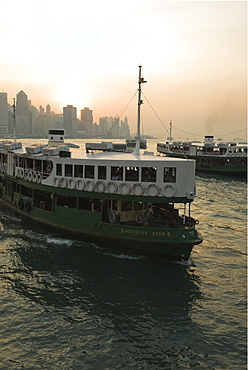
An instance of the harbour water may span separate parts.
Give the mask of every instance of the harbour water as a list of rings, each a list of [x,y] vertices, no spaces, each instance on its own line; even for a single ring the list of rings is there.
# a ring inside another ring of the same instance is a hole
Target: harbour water
[[[230,177],[201,175],[196,176],[197,195],[192,208],[192,215],[200,221],[198,227],[204,238],[204,243],[194,247],[190,260],[183,264],[168,262],[159,258],[154,258],[127,253],[120,254],[109,249],[66,238],[60,235],[32,225],[13,215],[6,209],[0,209],[0,290],[0,313],[1,317],[0,334],[0,369],[88,369],[93,370],[114,369],[174,369],[240,370],[246,368],[246,265],[247,257],[246,180]]]

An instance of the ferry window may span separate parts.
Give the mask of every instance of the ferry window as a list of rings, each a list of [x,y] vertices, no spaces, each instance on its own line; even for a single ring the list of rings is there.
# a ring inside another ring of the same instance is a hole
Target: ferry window
[[[27,158],[27,168],[29,169],[33,169],[33,160],[29,158]]]
[[[52,206],[53,202],[52,193],[46,192],[36,189],[34,191],[34,204],[33,202],[34,207],[39,208],[45,210],[49,212],[52,212]]]
[[[56,175],[58,176],[62,176],[62,164],[56,164]]]
[[[111,179],[114,180],[122,181],[123,179],[123,167],[119,167],[118,165],[118,167],[112,166],[111,169]]]
[[[83,176],[83,165],[75,165],[74,168],[74,176],[78,178],[82,178]]]
[[[41,172],[41,160],[35,160],[35,171],[40,172]],[[24,167],[21,165],[20,163],[20,167]]]
[[[128,211],[131,211],[132,209],[132,202],[130,201],[122,201],[121,204],[121,211],[126,211],[124,212]]]
[[[134,210],[143,210],[143,202],[134,202]]]
[[[137,167],[125,167],[125,180],[128,181],[139,181],[139,168]]]
[[[23,185],[21,185],[21,194],[28,197],[32,198],[33,196],[33,188],[29,188]]]
[[[117,211],[118,207],[118,201],[117,200],[113,200],[112,203],[112,210]]]
[[[20,157],[22,158],[19,158],[19,167],[25,168],[25,162],[24,158]],[[3,163],[3,158],[2,161]]]
[[[94,177],[94,166],[86,165],[85,166],[85,178],[88,178],[93,179]]]
[[[91,208],[91,203],[89,198],[84,198],[80,197],[79,199],[78,197],[78,208],[84,210],[89,210],[90,212]]]
[[[69,164],[65,164],[65,176],[72,177],[73,175],[73,165]]]
[[[142,167],[142,176],[141,181],[144,182],[156,182],[157,170],[157,168],[155,167]]]
[[[46,160],[42,161],[43,173],[43,178],[46,178],[47,177],[49,172],[48,161],[44,161]]]
[[[98,179],[100,179],[105,180],[106,178],[106,166],[98,166]]]
[[[59,206],[61,206],[71,208],[76,208],[77,206],[77,198],[75,197],[65,196],[61,195],[57,195],[57,200],[56,204]]]
[[[100,199],[93,199],[91,200],[92,204],[92,211],[96,212],[100,212],[101,210],[101,203]]]
[[[165,167],[164,170],[164,177],[163,181],[166,182],[176,182],[176,167]]]

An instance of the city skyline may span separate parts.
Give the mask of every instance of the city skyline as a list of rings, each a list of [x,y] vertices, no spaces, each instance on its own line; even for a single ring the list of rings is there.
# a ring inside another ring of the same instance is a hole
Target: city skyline
[[[31,100],[25,92],[21,90],[17,94],[12,106],[7,101],[7,92],[0,92],[0,136],[5,137],[15,134],[29,137],[46,136],[50,129],[64,129],[67,137],[79,137],[92,138],[96,137],[115,138],[128,138],[131,136],[127,117],[125,116],[123,121],[119,116],[111,117],[100,117],[98,124],[93,120],[93,112],[89,107],[85,107],[77,113],[77,108],[70,104],[63,108],[63,113],[58,114],[51,110],[51,107],[48,103],[45,108],[40,105],[39,109],[33,105]],[[14,111],[15,113],[15,121],[14,118]]]
[[[128,116],[131,132],[135,132],[137,117],[137,83],[138,65],[142,64],[142,75],[148,82],[143,89],[144,93],[142,111],[142,132],[160,138],[168,136],[169,122],[173,121],[174,137],[178,138],[188,136],[199,139],[208,134],[219,135],[231,139],[235,133],[246,138],[247,113],[246,100],[246,55],[247,5],[245,1],[130,1],[82,2],[74,0],[66,7],[56,0],[50,1],[37,1],[35,9],[31,0],[9,2],[2,0],[0,4],[0,48],[2,57],[0,63],[0,90],[7,92],[10,104],[17,91],[24,90],[35,106],[46,106],[48,101],[55,113],[61,113],[64,106],[71,105],[81,108],[90,106],[98,123],[100,116]]]

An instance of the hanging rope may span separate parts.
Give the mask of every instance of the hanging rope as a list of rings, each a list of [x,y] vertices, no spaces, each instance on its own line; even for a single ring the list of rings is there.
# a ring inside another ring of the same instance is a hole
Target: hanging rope
[[[119,120],[120,118],[124,113],[134,98],[136,96],[137,92],[136,90],[135,92],[131,99],[127,105],[122,112],[120,116],[119,115],[117,119],[116,117],[116,120],[109,131],[107,133],[104,139],[104,140],[107,139],[108,136],[111,132]]]
[[[158,119],[169,135],[169,131],[164,124],[154,109],[145,95],[143,91],[142,94],[145,98],[145,99],[151,108]]]

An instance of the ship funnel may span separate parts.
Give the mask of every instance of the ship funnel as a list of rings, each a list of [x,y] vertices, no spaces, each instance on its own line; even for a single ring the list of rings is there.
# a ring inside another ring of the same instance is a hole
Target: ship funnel
[[[60,145],[64,143],[64,129],[51,129],[53,130],[49,130],[48,141],[48,146],[51,146]]]

